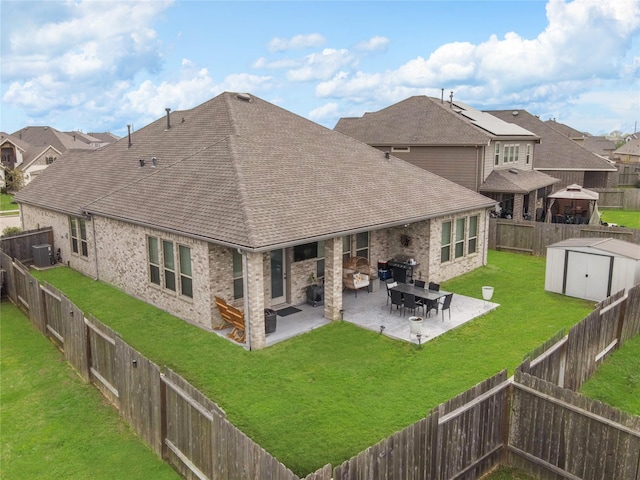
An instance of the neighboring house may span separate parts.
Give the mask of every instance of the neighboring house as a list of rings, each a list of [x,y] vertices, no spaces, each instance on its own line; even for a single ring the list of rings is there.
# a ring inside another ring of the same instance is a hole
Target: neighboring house
[[[65,152],[69,150],[94,150],[105,143],[95,138],[91,139],[77,132],[65,133],[50,127],[29,126],[15,132],[11,135],[2,134],[3,146],[6,143],[6,150],[14,149],[13,157],[18,158],[18,148],[20,148],[22,161],[15,164],[24,174],[24,185],[30,184],[31,180],[54,162]],[[9,141],[4,143],[5,138]]]
[[[618,172],[618,185],[635,186],[640,186],[640,136],[636,134],[626,137],[626,143],[614,151],[614,158],[616,159]]]
[[[514,123],[536,134],[540,139],[540,143],[535,146],[535,155],[534,170],[542,172],[561,180],[553,187],[557,190],[575,184],[588,188],[603,188],[615,186],[617,168],[609,161],[591,152],[534,115],[524,110],[494,110],[487,112],[505,121]]]
[[[9,176],[9,172],[20,166],[24,163],[24,155],[29,145],[4,132],[0,132],[0,149],[1,153],[0,174],[0,188],[6,187]]]
[[[339,320],[342,307],[342,259],[356,256],[368,258],[371,266],[400,254],[414,257],[418,276],[440,282],[486,264],[489,210],[496,205],[493,200],[250,95],[226,92],[192,109],[170,113],[121,140],[93,152],[71,151],[16,196],[25,229],[51,225],[64,262],[82,273],[111,284],[188,321],[209,329],[222,323],[214,300],[217,296],[244,308],[249,349],[263,348],[266,344],[264,309],[282,304],[302,304],[311,274],[324,280],[324,317]]]
[[[629,163],[640,164],[640,137],[629,136],[627,141],[621,146],[615,150],[615,156],[618,162],[627,164]]]
[[[612,155],[616,147],[615,148],[616,142],[603,136],[594,136],[586,132],[580,132],[567,125],[555,121],[555,119],[551,119],[543,122],[577,143],[578,143],[588,150],[595,154],[607,159],[612,159]]]
[[[519,219],[527,218],[533,219],[535,212],[543,210],[545,199],[556,179],[533,170],[534,158],[534,145],[540,141],[534,133],[511,123],[503,121],[456,101],[446,101],[425,96],[414,96],[379,111],[367,113],[357,118],[341,118],[333,129],[401,158],[413,164],[492,198],[501,204],[500,211],[503,215]]]
[[[98,138],[97,136],[93,136],[93,134],[86,133],[79,131],[73,131],[69,132],[64,132],[70,136],[76,141],[80,141],[85,143],[93,148],[99,148],[104,146],[117,140],[119,137],[112,136],[109,133],[103,134],[102,138]],[[106,135],[114,137],[110,139]],[[94,135],[100,135],[99,133]]]

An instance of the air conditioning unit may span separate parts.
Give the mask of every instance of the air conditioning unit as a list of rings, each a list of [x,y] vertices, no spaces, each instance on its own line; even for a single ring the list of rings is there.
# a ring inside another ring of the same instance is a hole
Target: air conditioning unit
[[[40,245],[33,245],[32,248],[33,263],[35,267],[39,267],[44,268],[52,265],[53,255],[52,248],[50,244],[42,244]]]

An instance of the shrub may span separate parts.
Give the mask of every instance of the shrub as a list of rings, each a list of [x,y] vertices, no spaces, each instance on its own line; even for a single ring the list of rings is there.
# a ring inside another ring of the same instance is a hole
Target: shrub
[[[14,227],[11,226],[4,228],[1,236],[10,236],[22,232],[22,229],[19,227]]]

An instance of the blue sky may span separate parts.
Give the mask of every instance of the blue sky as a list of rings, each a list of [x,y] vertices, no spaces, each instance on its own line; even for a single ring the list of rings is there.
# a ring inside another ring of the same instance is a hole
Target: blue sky
[[[107,131],[124,137],[129,123],[136,129],[164,115],[166,106],[174,110],[189,109],[225,91],[248,92],[330,128],[343,116],[357,116],[380,109],[413,95],[450,96],[480,109],[525,109],[545,120],[550,118],[596,135],[618,130],[630,133],[640,118],[640,0],[382,1],[144,1],[1,1],[0,5],[1,31],[1,130],[10,133],[28,125],[49,125],[60,130]]]

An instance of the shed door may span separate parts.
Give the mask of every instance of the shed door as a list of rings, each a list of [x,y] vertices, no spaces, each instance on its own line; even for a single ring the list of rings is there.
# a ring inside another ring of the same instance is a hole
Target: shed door
[[[565,295],[591,300],[600,301],[608,298],[611,272],[612,257],[602,255],[590,254],[572,251],[567,251],[565,283]]]

